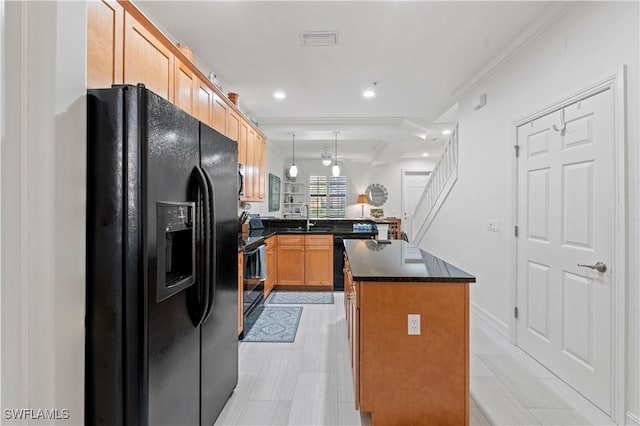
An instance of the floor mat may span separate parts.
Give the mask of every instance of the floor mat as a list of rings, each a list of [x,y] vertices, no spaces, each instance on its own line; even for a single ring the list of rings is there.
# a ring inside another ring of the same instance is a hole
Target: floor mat
[[[285,307],[265,306],[261,309],[256,309],[257,312],[252,312],[253,318],[249,318],[245,327],[243,342],[276,342],[289,343],[294,342],[303,307]]]
[[[303,291],[273,291],[265,303],[268,305],[271,304],[334,304],[334,297],[333,292]]]

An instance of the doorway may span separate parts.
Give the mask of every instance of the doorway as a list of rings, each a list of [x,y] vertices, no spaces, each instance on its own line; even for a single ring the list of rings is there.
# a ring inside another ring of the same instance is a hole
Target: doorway
[[[609,415],[614,413],[613,391],[621,387],[617,365],[624,356],[624,339],[620,340],[620,308],[621,290],[615,287],[624,285],[624,273],[614,281],[612,272],[624,264],[619,258],[620,225],[618,220],[621,208],[617,195],[624,186],[616,172],[616,165],[620,163],[620,154],[616,155],[615,121],[613,112],[615,93],[611,85],[605,84],[582,95],[517,124],[517,147],[516,246],[516,343],[524,350]],[[619,405],[620,392],[614,402]]]
[[[425,171],[418,171],[402,170],[402,229],[407,235],[409,241],[413,241],[415,232],[417,232],[420,224],[417,224],[414,228],[413,217],[417,204],[421,197],[431,172]]]

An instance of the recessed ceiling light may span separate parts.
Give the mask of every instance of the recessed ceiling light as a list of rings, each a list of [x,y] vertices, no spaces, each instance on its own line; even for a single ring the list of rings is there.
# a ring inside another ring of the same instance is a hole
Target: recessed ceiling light
[[[377,86],[378,83],[373,81],[372,86],[371,86],[364,91],[362,95],[366,98],[371,98],[375,97],[376,93],[375,90]]]
[[[451,130],[447,129],[443,130],[442,133],[443,135],[447,135],[451,133]]]
[[[286,98],[286,94],[284,92],[280,91],[276,91],[273,96],[277,99],[284,99]]]
[[[428,157],[429,155],[429,154],[425,152],[426,153],[422,153],[422,157]]]

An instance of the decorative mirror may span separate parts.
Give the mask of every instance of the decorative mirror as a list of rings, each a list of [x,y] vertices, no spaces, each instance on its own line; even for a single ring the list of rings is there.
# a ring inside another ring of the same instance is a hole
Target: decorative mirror
[[[388,197],[388,192],[385,186],[375,183],[369,185],[366,189],[367,198],[370,205],[378,207],[384,205]]]

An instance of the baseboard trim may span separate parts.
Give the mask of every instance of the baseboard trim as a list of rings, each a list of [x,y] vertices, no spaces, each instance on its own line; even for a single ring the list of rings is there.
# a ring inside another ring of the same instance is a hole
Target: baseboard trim
[[[492,314],[472,301],[470,304],[471,306],[471,312],[479,317],[491,327],[491,329],[498,333],[503,337],[509,341],[509,329],[508,325],[501,321]]]
[[[634,426],[640,426],[640,416],[637,415],[627,411],[625,415],[625,425]]]

